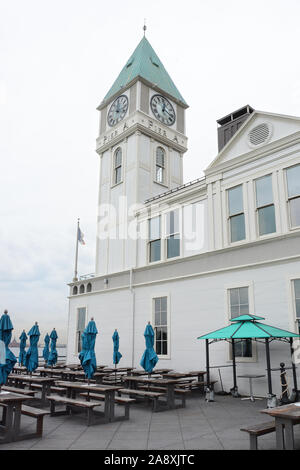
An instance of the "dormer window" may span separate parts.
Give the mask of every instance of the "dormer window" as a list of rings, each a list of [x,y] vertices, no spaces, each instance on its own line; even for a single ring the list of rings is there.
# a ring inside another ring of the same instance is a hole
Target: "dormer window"
[[[115,151],[114,156],[114,165],[113,174],[114,172],[113,179],[113,184],[117,184],[121,182],[122,178],[122,151],[120,147]]]
[[[156,157],[155,176],[155,180],[157,183],[164,184],[165,182],[165,162],[166,160],[165,155],[165,151],[162,147],[158,147],[156,151]]]

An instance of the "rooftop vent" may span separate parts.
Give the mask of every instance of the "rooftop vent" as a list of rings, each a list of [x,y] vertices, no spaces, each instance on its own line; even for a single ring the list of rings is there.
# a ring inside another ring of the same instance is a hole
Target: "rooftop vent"
[[[270,134],[270,127],[267,123],[263,123],[258,125],[251,130],[248,135],[249,141],[253,146],[256,146],[261,144],[265,142],[268,138]]]
[[[228,142],[238,130],[244,122],[254,111],[253,107],[247,105],[233,112],[218,120],[217,121],[220,127],[218,129],[218,151],[220,152],[222,149]]]

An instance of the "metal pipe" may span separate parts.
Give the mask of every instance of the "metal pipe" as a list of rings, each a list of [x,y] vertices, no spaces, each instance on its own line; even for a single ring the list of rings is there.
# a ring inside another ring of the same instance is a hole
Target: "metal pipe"
[[[236,367],[235,348],[235,343],[233,337],[232,339],[232,357],[233,375],[233,384],[232,395],[235,397],[239,396],[238,395],[237,379],[236,374]]]
[[[268,391],[271,396],[272,394],[272,387],[271,368],[270,356],[269,343],[269,339],[267,338],[265,339],[266,355],[267,368],[268,382]]]
[[[210,378],[209,363],[209,341],[208,339],[204,340],[206,341],[206,364],[207,378],[206,383],[207,381],[207,386],[209,387]]]

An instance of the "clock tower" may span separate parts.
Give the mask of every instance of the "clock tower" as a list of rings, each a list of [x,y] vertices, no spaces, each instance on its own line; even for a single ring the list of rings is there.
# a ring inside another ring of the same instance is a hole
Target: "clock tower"
[[[96,150],[100,157],[100,166],[96,266],[96,275],[103,275],[130,269],[137,265],[137,241],[128,228],[135,217],[135,211],[143,205],[145,200],[183,184],[182,158],[187,149],[187,138],[185,134],[185,111],[188,106],[181,95],[146,37],[144,36],[99,106],[100,116],[99,136],[96,142]]]

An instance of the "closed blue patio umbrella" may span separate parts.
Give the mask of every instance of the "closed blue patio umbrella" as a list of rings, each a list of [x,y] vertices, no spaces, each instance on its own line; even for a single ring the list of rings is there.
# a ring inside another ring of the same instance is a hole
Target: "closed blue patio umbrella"
[[[117,330],[115,330],[113,336],[112,335],[113,345],[113,362],[116,366],[117,365],[122,357],[122,355],[119,351],[119,335]]]
[[[46,363],[48,361],[49,353],[49,348],[50,338],[48,332],[44,338],[44,342],[43,357],[45,360]]]
[[[19,365],[24,365],[25,357],[26,353],[25,348],[26,346],[27,336],[25,332],[25,330],[23,330],[23,331],[19,338],[20,340],[20,346],[19,355],[18,362],[19,360]]]
[[[1,356],[0,366],[0,385],[5,384],[8,376],[12,370],[17,361],[15,356],[8,347],[11,341],[13,326],[9,316],[5,309],[4,313],[0,319],[0,340],[1,346],[2,356],[4,356],[4,349],[5,351],[5,358]]]
[[[92,378],[96,370],[97,365],[96,362],[96,358],[94,350],[96,338],[98,331],[95,323],[92,317],[90,321],[82,334],[82,349],[79,354],[79,358],[84,371],[87,378],[90,379]]]
[[[144,333],[146,348],[141,359],[140,364],[146,372],[151,373],[153,370],[158,361],[158,357],[155,352],[154,349],[154,331],[150,323],[149,321]]]
[[[40,335],[39,327],[38,326],[37,322],[35,322],[35,325],[29,330],[28,335],[30,339],[30,346],[27,351],[26,353],[25,362],[24,364],[29,372],[34,372],[38,366],[38,343]]]
[[[48,365],[53,366],[57,363],[57,355],[56,344],[58,336],[57,335],[55,328],[54,328],[51,333],[50,336],[51,342],[50,347],[50,351],[48,359]]]

